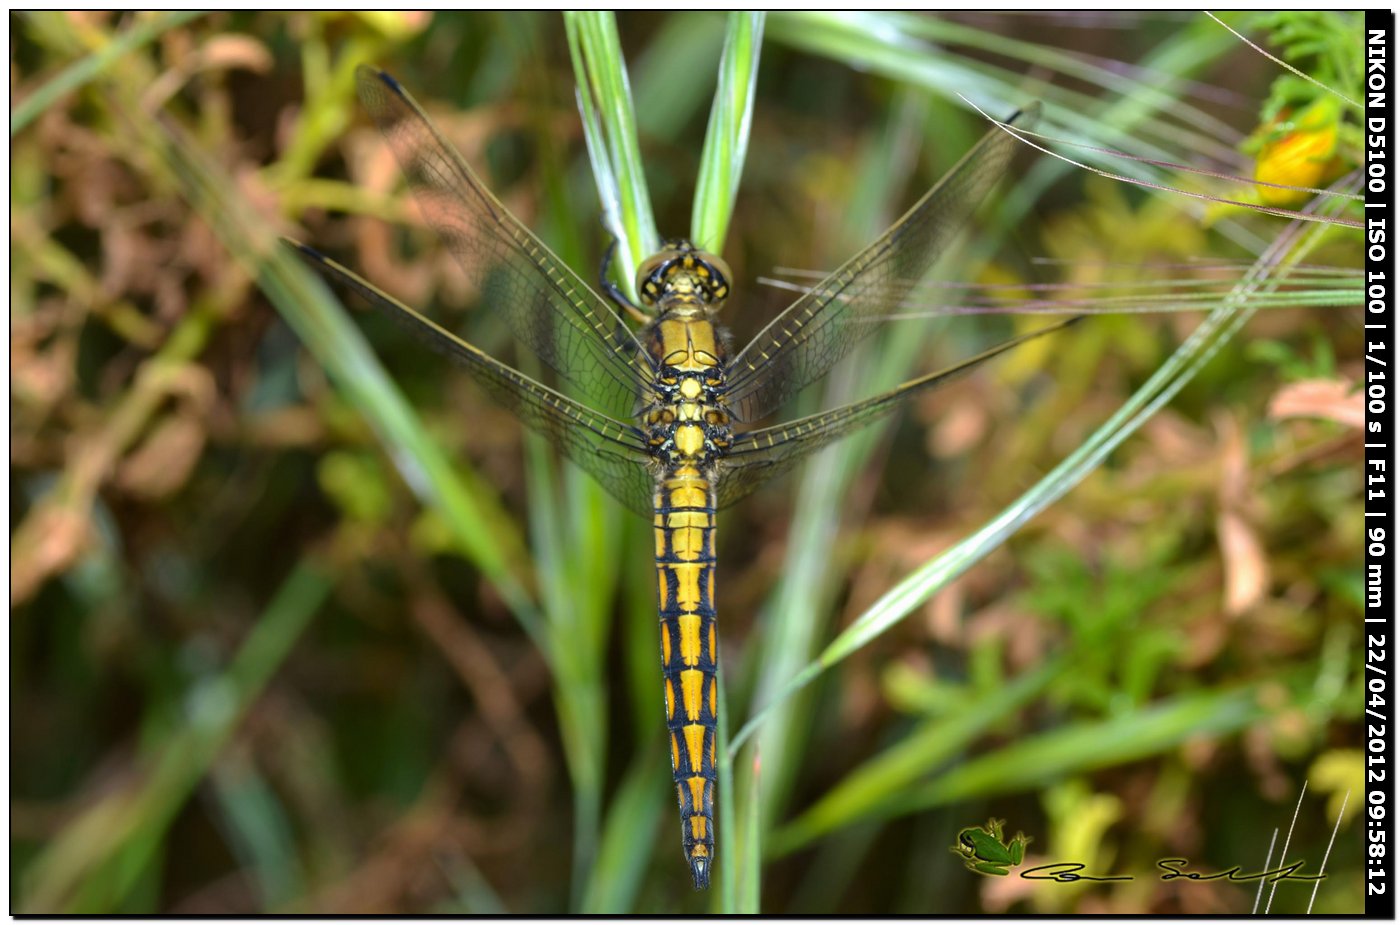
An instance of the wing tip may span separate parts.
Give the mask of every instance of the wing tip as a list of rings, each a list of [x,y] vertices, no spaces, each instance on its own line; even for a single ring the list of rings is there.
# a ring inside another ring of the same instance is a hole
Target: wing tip
[[[367,64],[360,64],[356,69],[357,77],[361,83],[380,83],[399,96],[404,96],[406,92],[401,84],[389,72]]]
[[[385,71],[379,70],[375,74],[384,84],[397,94],[404,95],[404,89],[400,83],[391,75]]]
[[[280,240],[287,247],[297,252],[304,258],[310,261],[323,264],[329,262],[329,258],[321,252],[311,246],[290,237],[282,236]]]
[[[1036,100],[1022,106],[1015,111],[1005,120],[1005,124],[1012,125],[1020,123],[1019,127],[1027,127],[1035,123],[1040,117],[1043,109],[1041,101]]]

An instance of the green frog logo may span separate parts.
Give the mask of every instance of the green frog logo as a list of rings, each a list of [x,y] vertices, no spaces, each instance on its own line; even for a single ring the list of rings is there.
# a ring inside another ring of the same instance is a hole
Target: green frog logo
[[[962,857],[966,868],[980,874],[992,876],[1007,876],[1012,868],[1022,864],[1025,846],[1032,840],[1018,831],[1008,844],[1004,839],[1002,827],[1005,821],[992,818],[986,826],[964,828],[958,833],[956,841],[950,850]]]

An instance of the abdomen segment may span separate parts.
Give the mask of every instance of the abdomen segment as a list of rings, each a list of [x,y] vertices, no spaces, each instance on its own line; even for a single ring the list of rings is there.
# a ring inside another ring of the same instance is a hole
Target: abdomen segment
[[[717,626],[713,603],[714,573],[715,496],[710,482],[686,466],[660,479],[655,497],[654,529],[665,703],[673,769],[681,817],[683,849],[697,889],[707,889],[714,857],[713,810],[716,784],[717,680]]]

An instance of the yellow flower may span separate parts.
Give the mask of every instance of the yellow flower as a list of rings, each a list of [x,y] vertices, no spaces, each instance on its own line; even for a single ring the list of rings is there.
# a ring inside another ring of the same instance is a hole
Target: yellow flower
[[[1332,100],[1324,98],[1309,105],[1296,114],[1285,108],[1264,131],[1267,140],[1259,147],[1254,176],[1257,181],[1300,187],[1320,188],[1339,176],[1346,167],[1337,154],[1339,114]],[[1302,191],[1258,186],[1258,201],[1269,206],[1292,207],[1306,202],[1312,194]]]

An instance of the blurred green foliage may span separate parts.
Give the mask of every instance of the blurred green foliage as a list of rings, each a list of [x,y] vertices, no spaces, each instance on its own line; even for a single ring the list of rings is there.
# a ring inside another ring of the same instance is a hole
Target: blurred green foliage
[[[509,207],[590,280],[607,243],[577,107],[566,25],[556,14],[280,13],[157,14],[39,13],[13,16],[11,152],[11,871],[16,911],[112,913],[397,912],[1246,912],[1249,886],[1158,882],[1156,858],[1187,855],[1202,868],[1257,865],[1308,780],[1293,849],[1315,871],[1349,787],[1351,795],[1314,911],[1361,910],[1360,781],[1360,297],[1356,232],[1336,226],[1297,236],[1282,218],[1232,211],[1204,226],[1191,201],[1108,182],[1029,155],[935,281],[1015,288],[1022,303],[1051,296],[1109,312],[925,400],[899,423],[856,437],[724,517],[720,531],[724,718],[730,733],[783,696],[726,764],[715,895],[692,895],[680,854],[663,742],[648,530],[395,327],[357,310],[355,322],[273,240],[292,230],[532,374],[428,231],[353,96],[353,67],[368,61],[397,75]],[[698,174],[721,207],[737,185],[724,253],[737,278],[731,323],[741,343],[789,298],[756,284],[780,265],[830,269],[904,211],[986,128],[956,94],[995,114],[1044,98],[1048,132],[1147,158],[1251,175],[1239,146],[1280,114],[1275,67],[1211,20],[1188,14],[776,14],[734,39],[720,108],[713,99],[730,20],[687,12],[619,16],[612,53],[629,61],[640,163],[661,233],[726,226],[725,212],[691,204]],[[1302,262],[1311,281],[1272,299],[1079,487],[968,570],[948,577],[827,662],[813,659],[902,580],[970,534],[1085,442],[1193,331],[1195,314],[1111,314],[1187,300],[1213,310],[1272,246],[1270,272]],[[894,323],[794,411],[868,395],[1044,320],[936,317]],[[1135,881],[1068,885],[971,876],[947,849],[957,831],[994,815],[1033,837],[1028,861],[1080,860]],[[1345,13],[1226,21],[1325,81],[1351,80]],[[1110,169],[1194,189],[1199,181],[1143,162],[1108,159]],[[1310,889],[1282,884],[1273,911],[1302,912]],[[743,60],[762,45],[748,128]],[[728,147],[701,144],[716,123]],[[1172,297],[1141,296],[1144,278]]]

